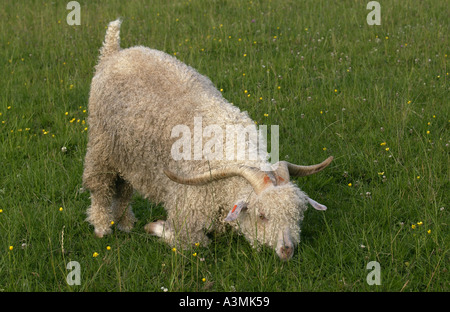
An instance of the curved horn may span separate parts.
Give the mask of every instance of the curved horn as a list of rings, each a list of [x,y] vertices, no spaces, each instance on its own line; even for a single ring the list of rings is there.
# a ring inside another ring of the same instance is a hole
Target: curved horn
[[[191,185],[202,185],[207,184],[214,181],[235,176],[240,176],[246,179],[252,186],[256,194],[259,194],[266,187],[268,183],[271,179],[267,175],[267,174],[261,171],[256,168],[247,166],[231,166],[218,169],[214,169],[199,174],[188,176],[181,176],[177,174],[166,168],[162,169],[168,178],[175,182],[182,184]]]
[[[330,156],[325,160],[321,163],[309,166],[303,166],[292,164],[288,162],[284,161],[280,161],[278,164],[279,168],[277,171],[283,172],[285,177],[286,173],[285,174],[286,170],[287,169],[290,175],[298,177],[311,175],[320,171],[327,167],[332,161],[334,156]]]

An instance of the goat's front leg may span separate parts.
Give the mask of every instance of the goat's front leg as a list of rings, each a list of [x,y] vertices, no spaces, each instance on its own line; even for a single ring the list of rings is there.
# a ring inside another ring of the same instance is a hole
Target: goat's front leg
[[[157,236],[163,239],[168,242],[171,242],[172,238],[173,238],[174,234],[170,226],[168,225],[166,221],[162,220],[157,221],[146,224],[144,228],[147,233],[154,236]]]
[[[200,244],[206,246],[210,241],[202,229],[190,229],[184,226],[175,230],[172,222],[163,220],[159,220],[154,222],[149,223],[144,227],[145,231],[151,235],[157,236],[163,239],[167,243],[172,246],[180,244],[183,249],[188,248],[189,244],[191,246]]]

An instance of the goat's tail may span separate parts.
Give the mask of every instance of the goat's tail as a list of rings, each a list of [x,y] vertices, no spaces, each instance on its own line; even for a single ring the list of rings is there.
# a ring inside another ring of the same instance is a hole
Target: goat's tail
[[[120,18],[116,20],[109,23],[106,33],[105,40],[104,40],[102,48],[100,50],[100,60],[101,60],[106,57],[110,56],[120,51],[120,35],[119,37],[120,31],[121,20]]]

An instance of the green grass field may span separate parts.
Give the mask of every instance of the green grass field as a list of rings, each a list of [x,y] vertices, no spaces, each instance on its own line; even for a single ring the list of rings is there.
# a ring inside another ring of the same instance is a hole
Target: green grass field
[[[450,241],[449,221],[450,178],[449,41],[448,1],[381,1],[381,26],[369,26],[366,21],[368,1],[291,0],[143,1],[80,1],[81,26],[71,26],[66,23],[68,1],[7,1],[0,6],[0,261],[0,291],[175,291],[450,291]],[[170,53],[210,78],[228,100],[249,114],[259,124],[280,125],[280,159],[301,164],[316,164],[332,154],[336,158],[331,166],[317,175],[296,179],[296,183],[313,198],[328,206],[326,213],[308,209],[303,223],[301,242],[290,262],[281,262],[273,251],[266,248],[254,249],[237,233],[213,234],[211,246],[176,251],[143,231],[145,223],[164,217],[164,209],[135,195],[132,203],[138,221],[132,233],[122,233],[114,227],[113,234],[102,239],[95,238],[92,227],[85,221],[85,211],[90,204],[89,193],[80,191],[88,127],[86,123],[89,88],[107,23],[122,16],[121,47],[143,45]],[[69,261],[78,261],[81,271],[81,285],[71,285],[66,282]],[[380,264],[381,285],[369,285],[365,279],[371,271],[365,267],[373,260]]]

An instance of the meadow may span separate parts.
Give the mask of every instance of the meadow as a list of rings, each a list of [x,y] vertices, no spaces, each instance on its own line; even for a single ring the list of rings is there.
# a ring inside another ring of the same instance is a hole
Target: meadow
[[[80,1],[80,25],[67,25],[67,1],[45,1],[6,0],[0,8],[0,291],[169,291],[260,291],[264,292],[331,291],[386,291],[399,292],[448,291],[450,259],[449,204],[450,177],[449,30],[447,1],[381,1],[381,25],[367,25],[367,1],[291,0],[266,0]],[[89,126],[86,121],[90,83],[107,23],[122,16],[121,41],[122,48],[141,45],[165,51],[209,77],[227,100],[247,112],[259,124],[280,126],[280,159],[299,164],[316,164],[332,154],[336,160],[320,174],[292,180],[305,192],[329,208],[324,212],[308,209],[302,227],[301,242],[290,261],[282,262],[269,248],[253,249],[245,239],[235,233],[211,233],[211,246],[175,250],[143,231],[144,224],[165,217],[164,207],[143,199],[137,194],[133,196],[133,210],[139,220],[131,233],[124,233],[113,227],[113,234],[102,239],[95,238],[92,227],[84,220],[90,201],[88,192],[83,192],[81,180]],[[72,271],[66,267],[71,260],[80,263],[80,285],[68,285],[66,277]],[[380,285],[371,285],[367,280],[371,260],[379,263]]]

